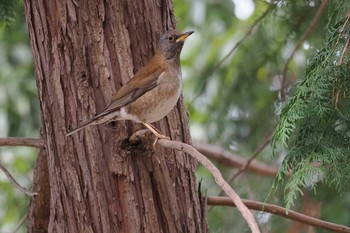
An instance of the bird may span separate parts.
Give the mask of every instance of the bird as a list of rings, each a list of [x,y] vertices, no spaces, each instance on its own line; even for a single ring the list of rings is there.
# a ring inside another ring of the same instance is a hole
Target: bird
[[[126,120],[130,120],[137,123],[141,123],[151,131],[156,136],[156,140],[153,145],[160,139],[168,139],[170,138],[160,133],[155,127],[150,124],[160,120],[168,114],[175,106],[180,96],[182,89],[182,78],[180,62],[180,54],[185,41],[195,31],[188,31],[183,33],[175,29],[170,29],[162,34],[155,49],[154,56],[124,85],[113,95],[110,104],[100,113],[91,119],[83,123],[65,135],[69,136],[91,125],[104,124],[113,121]]]

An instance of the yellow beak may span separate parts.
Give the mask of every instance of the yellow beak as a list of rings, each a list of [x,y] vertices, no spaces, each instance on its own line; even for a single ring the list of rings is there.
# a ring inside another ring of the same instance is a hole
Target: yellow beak
[[[181,35],[177,38],[176,42],[182,42],[188,37],[195,32],[193,31],[190,31],[186,32]]]

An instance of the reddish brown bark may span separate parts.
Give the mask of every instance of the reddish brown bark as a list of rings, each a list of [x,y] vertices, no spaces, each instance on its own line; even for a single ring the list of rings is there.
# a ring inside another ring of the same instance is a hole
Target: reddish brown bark
[[[25,0],[25,11],[36,69],[38,92],[42,113],[43,135],[47,162],[39,156],[34,190],[40,193],[37,199],[31,202],[28,232],[33,232],[46,226],[48,232],[207,232],[206,220],[203,215],[204,205],[200,200],[196,187],[195,170],[195,162],[183,153],[165,150],[158,147],[154,152],[151,145],[152,139],[133,146],[128,141],[128,137],[142,126],[128,122],[118,122],[113,130],[105,126],[93,126],[70,137],[65,137],[67,131],[101,111],[108,103],[113,93],[124,83],[152,56],[154,47],[162,31],[174,25],[171,1],[90,1],[53,1]],[[174,140],[190,142],[186,112],[181,100],[178,105],[167,117],[155,125]],[[39,182],[41,176],[48,176],[49,186]],[[49,213],[47,217],[42,217],[45,212]],[[47,171],[41,169],[47,165]],[[50,204],[48,208],[47,199]]]
[[[32,198],[30,202],[30,207],[27,220],[27,229],[31,230],[27,232],[46,233],[48,225],[50,214],[50,185],[48,172],[47,153],[46,149],[41,149],[38,155],[35,168],[34,177],[34,188],[40,195],[35,198]]]

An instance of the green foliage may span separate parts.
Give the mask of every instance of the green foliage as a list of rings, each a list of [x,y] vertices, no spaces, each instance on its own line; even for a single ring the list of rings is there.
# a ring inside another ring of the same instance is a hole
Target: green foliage
[[[236,2],[251,2],[226,0],[219,1],[207,0],[200,1],[184,0],[174,0],[174,6],[178,27],[182,30],[191,29],[197,31],[186,42],[182,55],[182,64],[184,80],[184,95],[189,111],[191,132],[195,141],[202,140],[221,146],[243,156],[250,156],[275,122],[275,110],[279,87],[278,81],[288,56],[301,36],[307,29],[322,1],[305,1],[282,0],[256,25],[252,32],[228,58],[218,67],[218,63],[237,43],[269,6],[266,1],[251,1],[255,8],[247,19],[239,19],[234,13],[239,8]],[[281,118],[274,138],[275,160],[270,156],[272,148],[268,147],[257,158],[275,166],[286,152],[279,149],[279,143],[288,147],[288,154],[282,165],[283,172],[293,168],[293,175],[287,178],[282,171],[277,178],[280,184],[286,184],[284,193],[288,204],[298,205],[296,198],[304,186],[315,188],[317,183],[317,198],[323,203],[322,218],[342,224],[350,224],[348,216],[340,209],[349,206],[350,200],[346,194],[341,199],[333,190],[317,181],[333,184],[340,190],[340,180],[345,183],[349,181],[348,151],[349,117],[348,89],[349,85],[347,76],[349,59],[348,52],[343,57],[341,65],[337,65],[344,49],[349,31],[347,26],[340,38],[339,31],[344,23],[346,12],[349,8],[347,1],[332,1],[327,14],[323,14],[312,33],[307,39],[308,48],[299,49],[290,64],[291,78],[298,79],[306,74],[295,89],[294,94],[281,110],[277,111]],[[16,21],[11,17],[4,21],[7,27],[0,27],[0,136],[38,136],[40,121],[32,63],[30,56],[22,8],[16,6],[19,0],[0,1],[0,17],[16,15]],[[28,199],[25,195],[19,192],[0,174],[0,227],[0,232],[12,230],[26,211]],[[36,150],[0,148],[0,158],[21,184],[26,187],[30,187],[31,173]],[[211,232],[244,232],[248,228],[235,209],[215,207],[207,214]],[[264,201],[274,180],[252,174],[243,174],[234,182],[234,189],[243,197]],[[268,214],[262,214],[258,221],[265,232],[284,232],[288,227],[288,221],[276,220]],[[198,178],[203,177],[203,190],[208,190],[208,194],[215,195],[219,192],[209,173],[199,167]],[[283,193],[276,191],[271,201],[280,205]],[[234,172],[232,168],[219,167],[225,178]],[[306,60],[317,50],[316,55],[309,61],[305,72]],[[314,161],[323,164],[322,168],[311,166]]]
[[[321,48],[308,63],[304,77],[296,87],[293,95],[283,108],[280,115],[280,119],[273,138],[273,145],[276,151],[279,142],[289,149],[282,165],[278,181],[286,181],[285,189],[287,206],[291,206],[302,187],[313,187],[321,180],[334,185],[340,189],[345,187],[349,184],[350,162],[350,115],[348,110],[350,106],[349,90],[350,86],[350,79],[349,66],[350,56],[346,45],[350,40],[349,34],[350,28],[346,14],[350,4],[342,0],[333,4],[329,11],[327,30],[327,36]],[[288,178],[283,175],[290,171],[294,173]],[[322,165],[315,167],[315,162]]]
[[[18,10],[17,10],[20,5],[20,1],[16,0],[0,0],[0,26],[3,25],[11,24],[11,23],[15,22],[15,19],[18,13]]]
[[[0,27],[0,137],[38,137],[40,122],[40,115],[38,101],[36,97],[37,91],[35,81],[31,51],[29,46],[28,37],[23,14],[23,6],[16,0],[0,1],[0,19],[5,26]],[[11,184],[6,176],[0,170],[0,232],[12,232],[26,213],[30,199],[23,193],[19,191]],[[0,161],[10,172],[17,181],[23,186],[30,189],[32,185],[32,173],[37,152],[35,149],[23,147],[0,147]],[[18,232],[25,232],[26,225],[23,224]],[[3,16],[6,12],[7,16]]]
[[[273,147],[268,146],[257,158],[270,164],[279,165],[287,152],[288,154],[282,166],[283,171],[291,170],[295,171],[291,177],[286,177],[282,171],[277,178],[280,189],[285,184],[285,192],[275,191],[270,201],[284,206],[283,193],[289,207],[294,203],[297,207],[301,203],[295,199],[305,185],[314,190],[324,183],[333,184],[340,189],[339,180],[347,179],[349,167],[345,155],[347,141],[342,140],[348,133],[348,122],[347,85],[344,80],[347,72],[348,54],[344,56],[342,65],[337,65],[347,39],[348,29],[344,31],[342,38],[339,37],[339,30],[343,24],[349,7],[347,1],[330,1],[307,40],[295,54],[289,65],[287,84],[298,83],[290,93],[294,93],[282,109],[279,99],[280,80],[285,64],[297,42],[309,27],[311,22],[323,1],[304,1],[282,0],[253,28],[252,32],[224,62],[217,68],[218,63],[244,36],[254,22],[268,9],[269,5],[266,1],[254,1],[254,10],[248,18],[243,20],[236,17],[235,11],[238,6],[232,0],[215,1],[209,0],[203,1],[175,0],[174,4],[178,27],[181,31],[189,29],[197,31],[186,43],[182,55],[182,64],[184,81],[184,95],[189,113],[191,132],[194,141],[202,140],[225,148],[243,156],[250,156],[275,124],[277,114],[279,121],[274,139],[275,157],[271,157]],[[249,190],[251,198],[264,201],[273,180],[254,176],[249,182],[236,181],[234,188],[241,196]],[[209,223],[213,232],[224,232],[222,219],[227,215],[225,210],[209,212]],[[286,230],[288,222],[272,220],[266,221],[266,232],[281,232]],[[327,213],[321,212],[330,221],[341,219],[348,219],[344,210],[332,211],[327,207]],[[319,199],[325,203],[339,199],[332,188],[323,187],[322,191],[332,193],[325,199]],[[229,227],[226,232],[244,232],[243,228],[236,224]],[[215,186],[203,179],[204,189],[211,193]],[[233,172],[231,168],[222,167],[221,170],[226,178]],[[313,161],[326,164],[321,167],[310,166]],[[206,177],[204,169],[199,169],[198,177]],[[289,146],[288,150],[282,150],[280,145]],[[344,220],[341,224],[350,224],[349,220]],[[350,200],[344,202],[344,206],[349,206]],[[289,108],[293,110],[293,114],[289,114]],[[333,47],[339,39],[337,48]]]

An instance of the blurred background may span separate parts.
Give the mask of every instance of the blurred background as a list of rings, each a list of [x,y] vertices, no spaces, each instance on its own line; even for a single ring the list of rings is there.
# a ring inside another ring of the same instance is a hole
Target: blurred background
[[[272,6],[269,1],[257,0],[174,0],[174,9],[178,30],[196,30],[194,34],[187,40],[182,53],[182,66],[184,82],[183,94],[189,114],[191,134],[194,142],[215,145],[247,160],[259,150],[257,159],[273,169],[281,163],[287,151],[279,150],[274,156],[269,141],[276,126],[283,101],[290,96],[298,80],[302,80],[309,60],[320,48],[326,36],[330,13],[336,9],[329,4],[315,24],[312,31],[301,44],[300,48],[294,49],[309,27],[322,2],[316,0],[286,1],[278,1]],[[41,123],[31,51],[29,45],[23,7],[20,1],[0,1],[0,137],[31,137],[38,138]],[[350,226],[350,189],[346,188],[337,193],[334,187],[318,183],[317,195],[308,188],[303,189],[304,195],[296,198],[291,208],[302,213],[307,213],[327,221]],[[283,186],[279,189],[273,189],[275,176],[258,174],[248,171],[233,179],[231,184],[242,198],[250,199],[285,206]],[[0,233],[12,232],[26,213],[29,200],[27,196],[13,187],[4,174],[0,171]],[[37,150],[25,147],[0,147],[0,159],[20,184],[30,189],[32,183],[32,176]],[[208,209],[208,219],[211,232],[249,232],[247,225],[236,209],[231,207],[214,207]],[[323,230],[306,227],[283,218],[260,212],[255,212],[263,232],[328,232]],[[211,176],[203,167],[198,166],[197,176],[203,194],[217,195],[220,191]],[[228,181],[239,169],[219,162],[215,162]],[[287,61],[288,67],[284,84],[287,88],[281,94],[282,79]],[[26,232],[24,224],[17,232]]]

